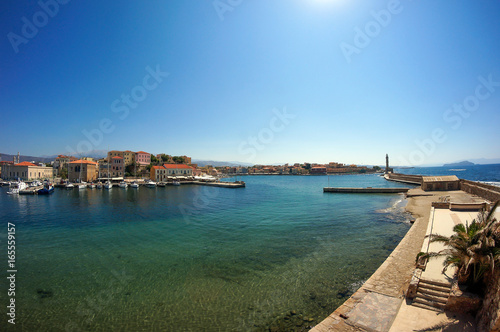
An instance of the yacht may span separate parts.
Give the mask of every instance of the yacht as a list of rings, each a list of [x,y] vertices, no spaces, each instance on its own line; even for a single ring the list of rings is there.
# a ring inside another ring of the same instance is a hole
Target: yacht
[[[124,181],[122,181],[119,183],[119,187],[122,188],[126,188],[128,187],[128,183]]]
[[[32,187],[36,187],[44,185],[38,180],[34,180],[34,182],[33,180],[29,186]]]
[[[73,189],[74,187],[73,183],[72,183],[68,181],[65,186],[66,189]]]
[[[110,181],[109,180],[104,184],[104,188],[107,189],[111,189],[112,187],[112,185]]]
[[[102,183],[100,182],[98,182],[97,185],[97,189],[102,189],[103,187]]]
[[[25,189],[29,187],[28,186],[25,182],[19,180],[18,182],[11,182],[10,186],[11,186],[10,190],[6,193],[11,195],[15,194],[19,194],[20,191]]]
[[[151,180],[149,180],[145,182],[146,187],[150,187],[151,188],[156,187],[156,183],[153,181]]]
[[[134,181],[134,183],[133,181],[130,185],[131,188],[139,188],[139,184]]]

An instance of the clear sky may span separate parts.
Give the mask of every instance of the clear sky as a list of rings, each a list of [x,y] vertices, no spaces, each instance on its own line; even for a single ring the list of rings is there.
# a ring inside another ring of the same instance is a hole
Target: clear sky
[[[387,152],[393,164],[431,164],[475,158],[499,158],[500,151],[500,2],[475,0],[366,1],[362,0],[235,0],[106,1],[47,0],[35,1],[6,0],[0,3],[0,111],[0,152],[25,155],[88,154],[89,150],[125,149],[190,156],[194,158],[259,163],[327,162],[332,161],[363,164],[383,164]]]

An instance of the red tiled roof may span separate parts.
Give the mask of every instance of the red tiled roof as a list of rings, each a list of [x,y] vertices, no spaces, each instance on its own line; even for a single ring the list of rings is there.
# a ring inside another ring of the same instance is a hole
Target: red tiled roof
[[[86,160],[78,160],[70,162],[70,164],[92,164],[97,165],[97,163],[95,162],[90,161]]]
[[[34,164],[26,161],[23,162],[21,162],[17,164],[14,165],[16,166],[38,166]]]
[[[145,154],[149,154],[149,153],[142,151],[137,151],[139,152],[135,152],[138,153]]]
[[[193,168],[184,164],[164,164],[163,166],[167,169],[191,169]]]
[[[164,169],[164,167],[162,166],[152,166],[153,169]]]
[[[119,156],[114,156],[116,157],[112,157],[112,159],[123,159],[123,158]]]

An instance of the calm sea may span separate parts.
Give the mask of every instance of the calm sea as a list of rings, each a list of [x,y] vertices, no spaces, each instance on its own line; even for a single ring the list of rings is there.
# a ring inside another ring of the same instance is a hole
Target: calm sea
[[[247,188],[231,189],[183,185],[179,187],[99,190],[57,189],[52,196],[6,196],[7,187],[0,189],[0,203],[2,251],[6,256],[7,221],[16,224],[16,329],[28,331],[202,331],[252,331],[285,324],[290,310],[303,318],[302,328],[315,325],[341,304],[376,270],[409,229],[409,216],[403,212],[404,202],[402,195],[323,194],[322,188],[326,186],[400,186],[375,175],[347,175],[343,176],[249,176],[244,178]],[[4,309],[7,304],[7,284],[2,281],[0,302]],[[500,171],[497,165],[495,177],[480,179],[498,182]],[[1,326],[7,326],[3,313]]]

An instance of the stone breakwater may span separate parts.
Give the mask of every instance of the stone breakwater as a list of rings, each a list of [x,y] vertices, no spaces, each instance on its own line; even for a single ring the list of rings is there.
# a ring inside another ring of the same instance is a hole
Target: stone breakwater
[[[330,331],[388,331],[394,320],[404,299],[404,294],[409,284],[415,265],[415,257],[421,249],[429,220],[432,202],[442,195],[468,195],[462,192],[441,192],[427,193],[419,189],[410,189],[406,210],[416,218],[415,222],[408,232],[391,254],[366,282],[341,306],[311,330],[315,332]]]

